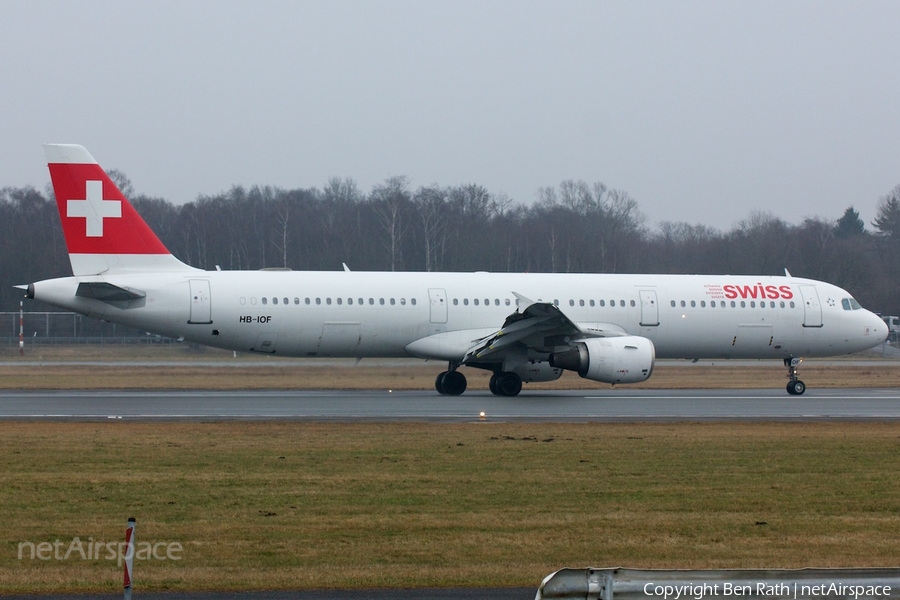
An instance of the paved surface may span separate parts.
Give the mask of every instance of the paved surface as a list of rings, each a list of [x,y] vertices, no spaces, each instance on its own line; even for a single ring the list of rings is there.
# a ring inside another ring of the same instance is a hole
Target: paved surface
[[[811,389],[802,397],[789,396],[782,390],[635,390],[617,389],[587,393],[583,391],[525,392],[514,398],[496,397],[485,391],[473,391],[458,397],[442,397],[433,392],[409,391],[315,391],[295,392],[249,391],[240,392],[168,391],[116,391],[0,392],[0,418],[13,419],[286,419],[320,421],[396,420],[427,421],[477,421],[483,411],[489,421],[621,421],[662,420],[789,420],[900,419],[900,389]]]

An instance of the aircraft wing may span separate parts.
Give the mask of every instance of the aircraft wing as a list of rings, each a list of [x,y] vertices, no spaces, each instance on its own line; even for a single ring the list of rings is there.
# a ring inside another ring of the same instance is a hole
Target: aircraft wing
[[[593,337],[615,337],[628,335],[619,325],[596,323],[583,324],[574,322],[562,312],[558,306],[548,302],[535,302],[517,293],[513,292],[523,309],[508,316],[500,330],[476,341],[470,346],[463,359],[462,364],[481,362],[494,358],[499,358],[514,345],[521,344],[528,348],[549,352],[559,346],[567,346],[571,341]]]

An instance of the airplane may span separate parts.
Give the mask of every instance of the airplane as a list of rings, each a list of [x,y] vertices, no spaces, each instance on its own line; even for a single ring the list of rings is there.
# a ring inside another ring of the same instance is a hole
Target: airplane
[[[787,393],[800,396],[807,388],[796,372],[803,357],[838,356],[868,349],[882,342],[889,332],[881,318],[862,307],[847,291],[825,282],[790,276],[760,276],[403,272],[311,271],[272,270],[246,271],[207,271],[189,266],[172,255],[88,151],[80,145],[47,144],[45,151],[73,274],[19,286],[28,297],[90,317],[222,349],[298,357],[410,357],[447,362],[448,367],[434,380],[437,393],[453,396],[464,393],[468,384],[460,366],[491,370],[490,391],[498,396],[517,396],[525,383],[556,380],[567,369],[589,380],[611,384],[640,383],[651,377],[656,359],[781,359],[787,369]]]

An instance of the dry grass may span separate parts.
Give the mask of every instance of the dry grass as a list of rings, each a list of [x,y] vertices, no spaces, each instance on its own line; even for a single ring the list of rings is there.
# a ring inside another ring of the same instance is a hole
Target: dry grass
[[[433,389],[435,376],[446,367],[444,363],[409,360],[389,360],[367,359],[358,364],[353,359],[283,359],[253,354],[240,354],[237,361],[232,352],[172,344],[131,344],[127,345],[36,346],[28,348],[24,357],[20,357],[17,348],[0,348],[0,389],[205,389],[222,390],[247,389]],[[786,381],[784,368],[776,361],[761,362],[753,366],[739,366],[723,360],[713,366],[682,361],[660,361],[648,382],[627,387],[651,389],[783,388]],[[838,361],[823,365],[813,360],[805,362],[800,370],[801,377],[813,388],[868,387],[900,387],[900,370],[896,361],[873,361],[874,366],[843,365]],[[609,385],[578,378],[576,374],[567,371],[559,381],[537,384],[526,384],[525,389],[601,389]],[[487,389],[489,373],[475,369],[464,369],[471,389]],[[69,363],[85,361],[96,362],[89,367]]]
[[[119,541],[127,516],[138,518],[138,540],[183,543],[183,561],[138,561],[135,571],[140,590],[235,589],[327,587],[536,586],[544,575],[563,566],[614,565],[667,568],[895,566],[900,549],[900,488],[896,484],[900,425],[871,423],[673,424],[491,424],[137,423],[56,423],[0,422],[0,454],[6,458],[0,481],[4,545],[0,557],[0,592],[117,591],[122,575],[114,561],[73,559],[60,561],[16,560],[18,542],[87,539]]]

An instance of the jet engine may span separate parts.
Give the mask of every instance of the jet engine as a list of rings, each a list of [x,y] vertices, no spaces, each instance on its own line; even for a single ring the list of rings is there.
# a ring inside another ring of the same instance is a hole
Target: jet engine
[[[647,380],[651,375],[655,360],[655,348],[651,340],[637,336],[622,336],[624,337],[591,338],[576,342],[571,350],[551,354],[549,364],[554,367],[575,371],[584,378],[611,384],[624,383],[635,383]]]

